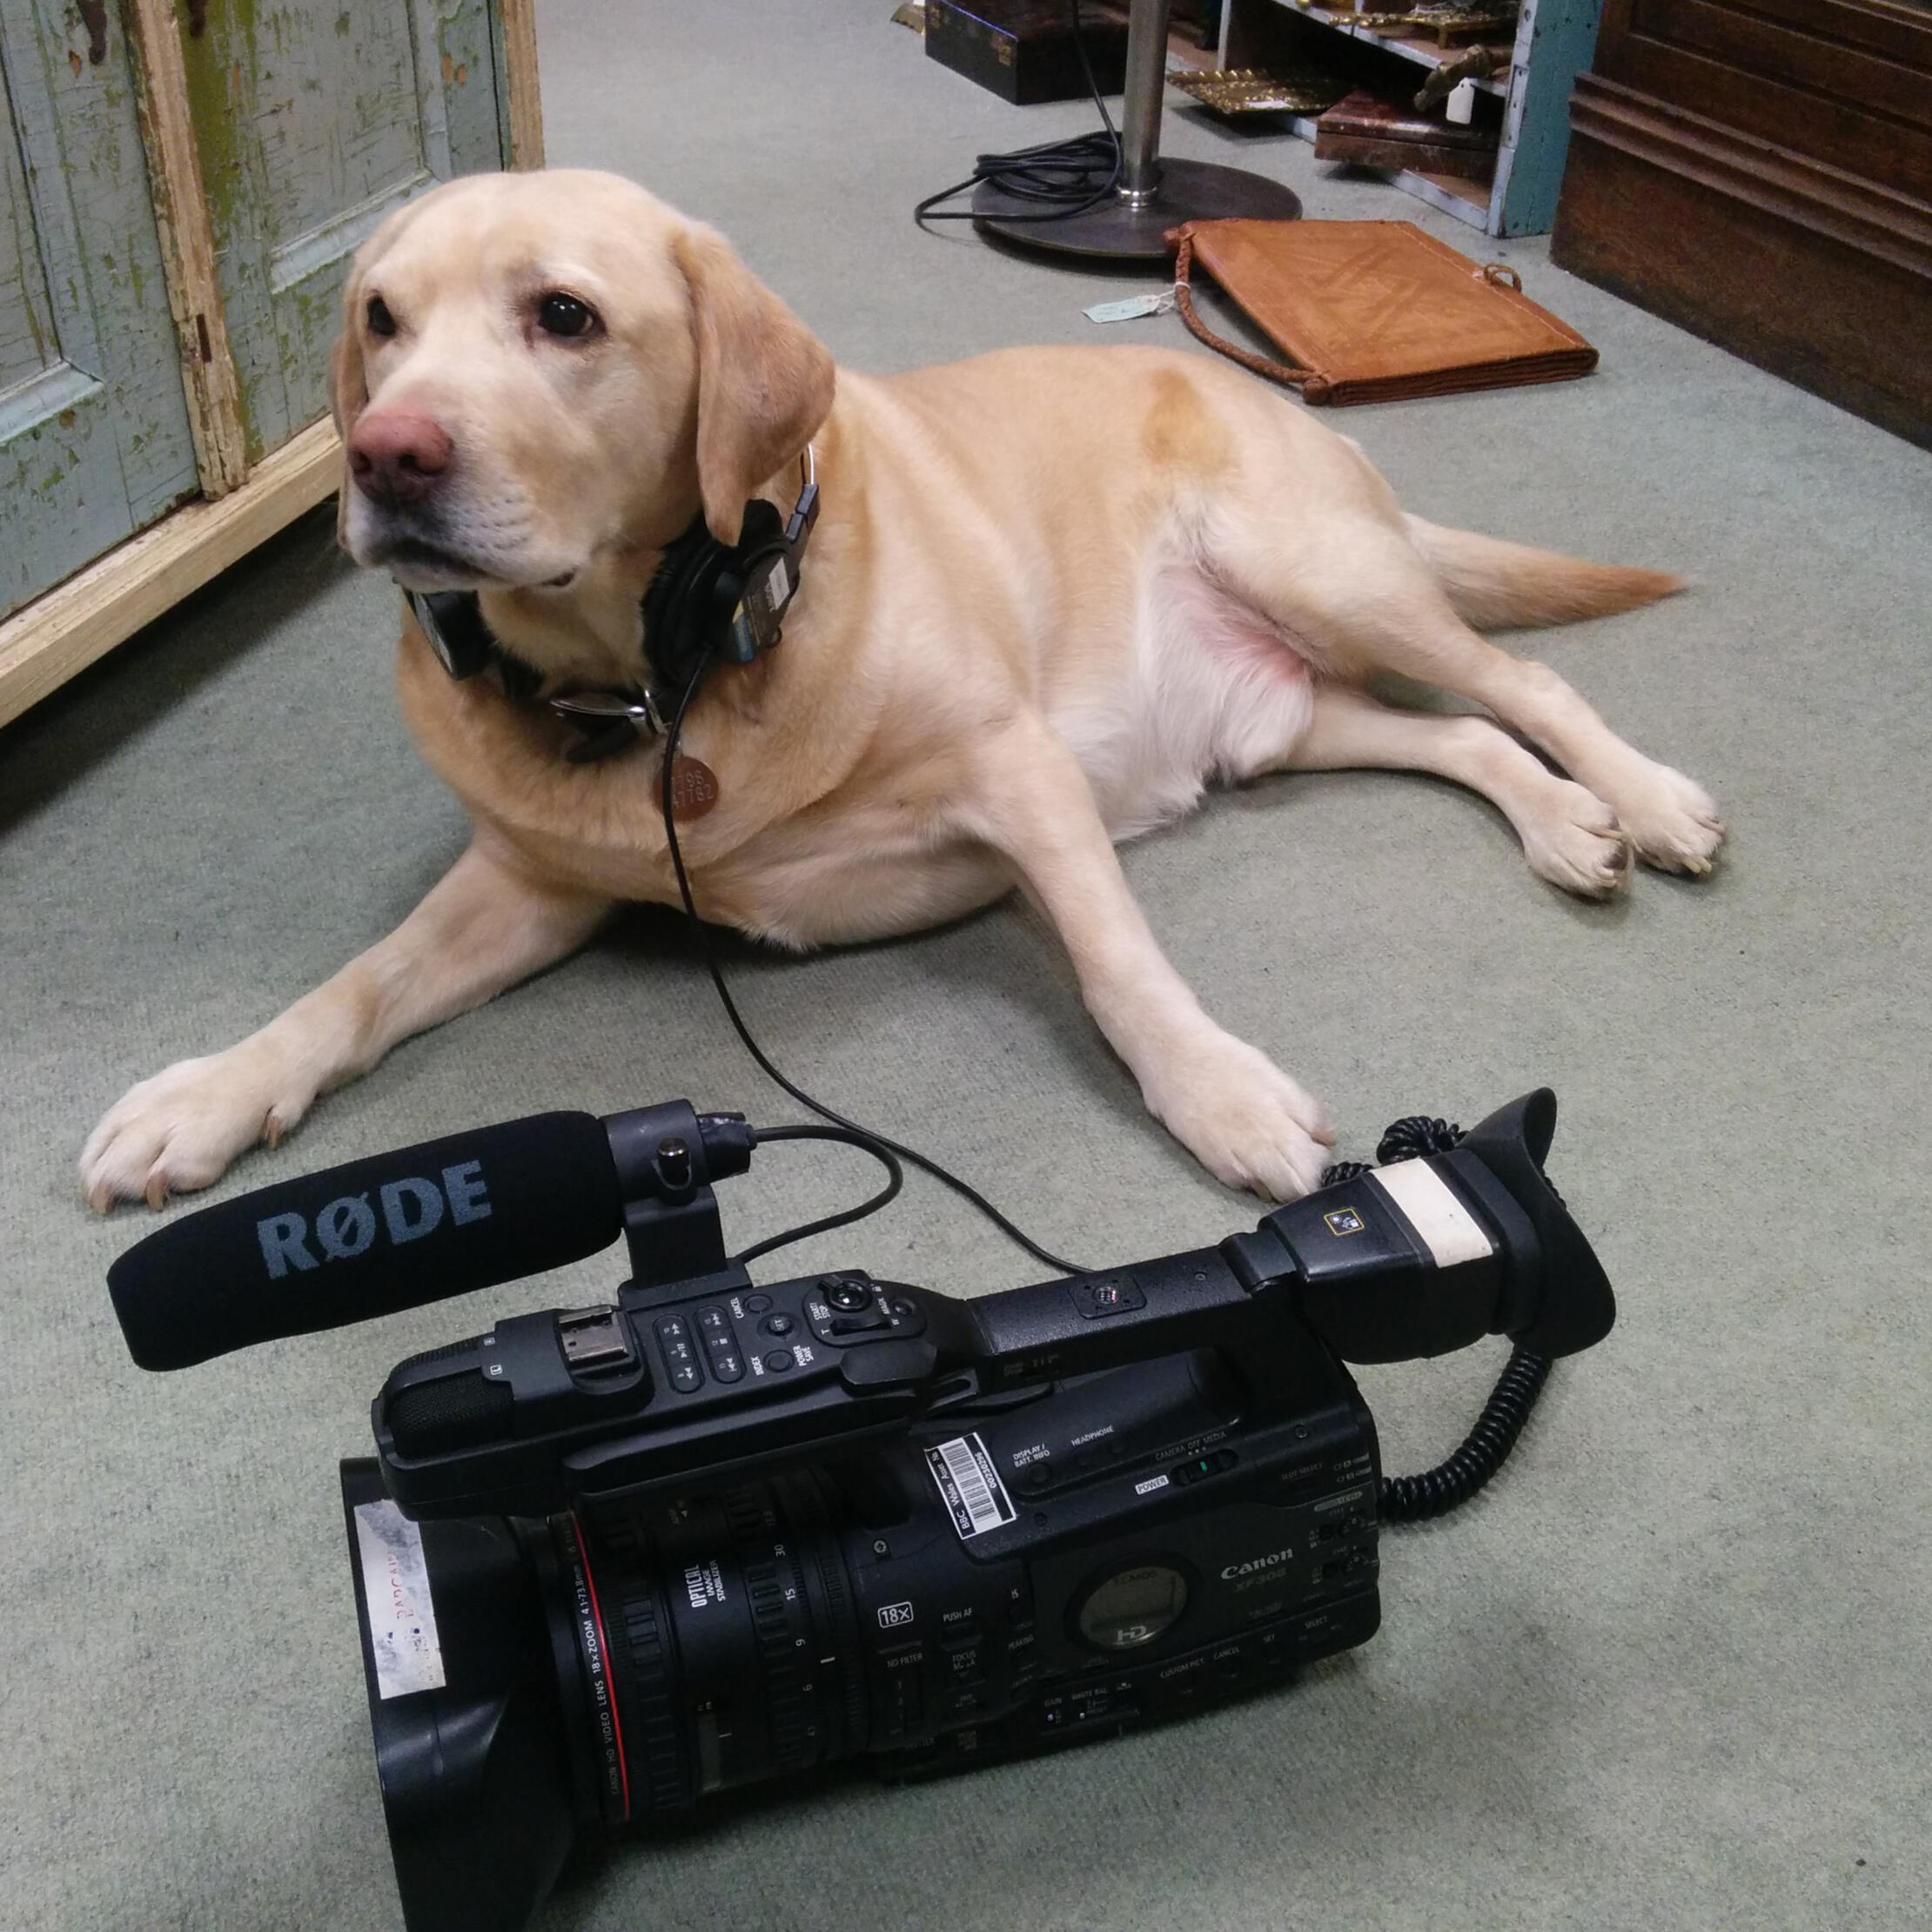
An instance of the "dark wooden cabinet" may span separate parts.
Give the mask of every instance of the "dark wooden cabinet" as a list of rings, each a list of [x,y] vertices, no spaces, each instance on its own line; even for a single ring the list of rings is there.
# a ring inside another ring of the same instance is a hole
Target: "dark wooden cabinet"
[[[1916,441],[1932,446],[1932,8],[1900,0],[1607,0],[1592,71],[1580,76],[1572,104],[1570,157],[1553,241],[1553,258],[1570,269]]]

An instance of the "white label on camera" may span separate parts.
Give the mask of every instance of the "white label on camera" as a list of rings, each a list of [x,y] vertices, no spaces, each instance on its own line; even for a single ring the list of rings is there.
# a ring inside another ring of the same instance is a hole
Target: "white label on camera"
[[[382,1700],[444,1687],[446,1680],[420,1531],[390,1499],[359,1505],[354,1511],[373,1663],[379,1695]]]
[[[978,1434],[949,1439],[925,1452],[933,1477],[963,1540],[1013,1521],[1016,1510]]]
[[[1145,1495],[1170,1486],[1170,1478],[1164,1473],[1137,1483],[1134,1486],[1134,1493],[1137,1495]]]
[[[1494,1252],[1493,1243],[1426,1159],[1412,1158],[1372,1170],[1366,1177],[1379,1187],[1427,1247],[1439,1267],[1446,1267],[1486,1258]]]

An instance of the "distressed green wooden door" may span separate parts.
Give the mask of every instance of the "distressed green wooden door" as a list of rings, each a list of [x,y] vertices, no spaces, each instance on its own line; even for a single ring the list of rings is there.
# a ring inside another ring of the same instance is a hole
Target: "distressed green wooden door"
[[[84,8],[58,0],[0,0],[0,101],[7,118],[0,151],[0,617],[80,568],[198,488],[194,453],[136,111],[131,56],[118,10],[91,0]]]
[[[453,174],[500,169],[508,158],[487,0],[182,0],[177,10],[205,185],[212,216],[226,325],[238,376],[249,456],[256,460],[325,413],[327,363],[346,265],[358,245],[390,211]]]

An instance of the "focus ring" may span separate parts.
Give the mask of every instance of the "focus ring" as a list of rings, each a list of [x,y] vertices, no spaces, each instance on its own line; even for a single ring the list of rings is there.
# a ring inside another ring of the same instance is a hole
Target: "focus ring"
[[[655,1594],[647,1581],[623,1591],[616,1601],[617,1624],[622,1633],[622,1676],[628,1692],[631,1768],[634,1782],[633,1816],[661,1815],[688,1808],[695,1800],[679,1743],[679,1730],[671,1689],[672,1668],[668,1633],[661,1618]]]

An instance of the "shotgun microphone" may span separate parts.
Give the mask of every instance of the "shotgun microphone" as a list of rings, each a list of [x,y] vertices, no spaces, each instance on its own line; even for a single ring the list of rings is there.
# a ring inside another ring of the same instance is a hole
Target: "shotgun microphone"
[[[517,1279],[587,1257],[614,1242],[623,1231],[625,1195],[607,1124],[584,1111],[555,1111],[481,1128],[292,1179],[193,1213],[148,1236],[114,1262],[107,1277],[114,1305],[134,1361],[150,1370],[178,1369],[271,1338],[320,1331]]]

